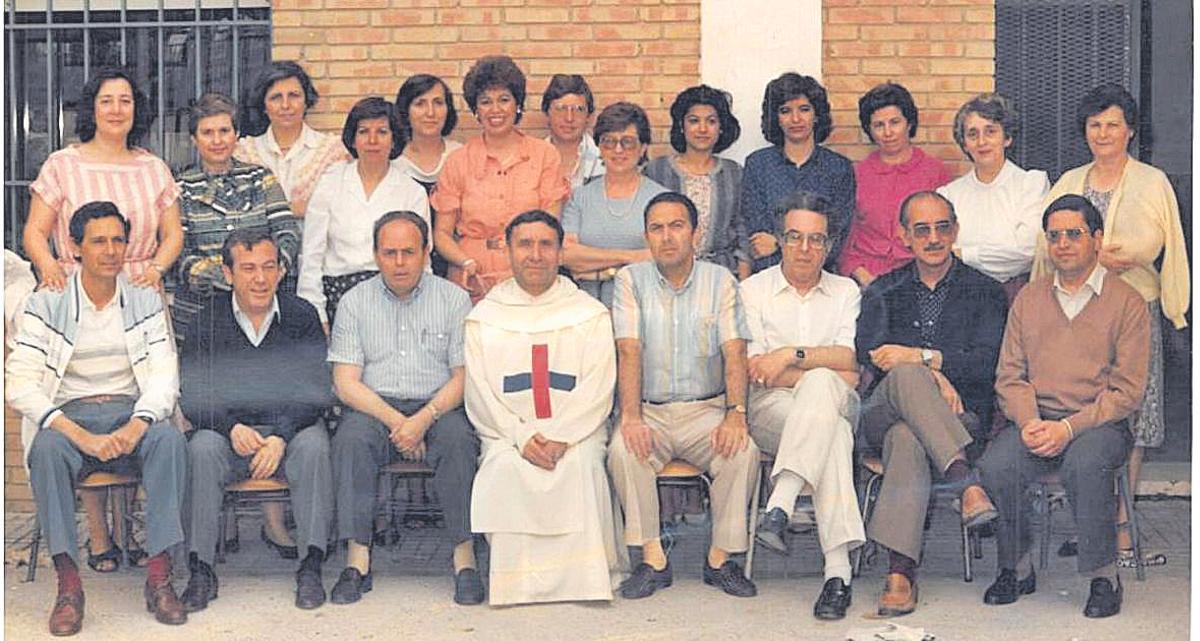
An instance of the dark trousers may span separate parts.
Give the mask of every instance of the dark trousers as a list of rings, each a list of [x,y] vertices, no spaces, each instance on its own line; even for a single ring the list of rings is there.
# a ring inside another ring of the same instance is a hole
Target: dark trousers
[[[390,440],[387,427],[369,415],[348,408],[331,440],[332,457],[337,511],[337,531],[339,540],[353,540],[367,546],[372,540],[378,475],[381,467],[401,457]],[[479,440],[461,407],[443,414],[425,434],[426,454],[425,462],[435,470],[433,482],[445,517],[448,538],[456,545],[472,537],[469,520],[471,490],[479,459]],[[411,401],[382,397],[393,407],[406,415],[411,415],[425,405],[427,401]]]
[[[1065,488],[1079,534],[1077,567],[1080,573],[1087,573],[1111,564],[1116,557],[1116,533],[1115,522],[1117,502],[1114,492],[1114,471],[1126,461],[1132,444],[1132,436],[1124,421],[1094,427],[1080,433],[1059,456],[1048,458],[1040,457],[1028,451],[1020,437],[1020,430],[1011,424],[992,441],[978,464],[984,486],[1000,513],[997,530],[998,566],[1002,569],[1015,569],[1017,562],[1031,547],[1030,502],[1025,496],[1025,488],[1040,476],[1057,470]]]

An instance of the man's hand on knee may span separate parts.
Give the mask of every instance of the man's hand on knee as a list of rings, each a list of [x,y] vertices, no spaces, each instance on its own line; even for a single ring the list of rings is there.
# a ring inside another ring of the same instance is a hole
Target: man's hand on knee
[[[711,432],[710,441],[713,449],[716,454],[725,458],[731,458],[740,452],[746,449],[749,443],[748,427],[744,415],[740,413],[731,411],[726,413],[725,419]]]
[[[286,448],[286,443],[280,436],[271,436],[264,439],[264,444],[254,455],[249,464],[251,478],[258,480],[269,478],[274,475],[283,456]]]
[[[244,458],[254,455],[267,443],[259,432],[248,426],[237,422],[230,431],[230,437],[231,445],[237,455]]]
[[[652,453],[654,441],[652,431],[641,417],[626,420],[622,418],[619,429],[627,450],[634,454],[642,462],[646,462]]]

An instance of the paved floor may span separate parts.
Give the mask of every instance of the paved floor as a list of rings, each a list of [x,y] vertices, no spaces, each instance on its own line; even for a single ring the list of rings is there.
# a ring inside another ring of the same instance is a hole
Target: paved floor
[[[258,521],[250,516],[241,522],[242,550],[217,568],[221,581],[220,598],[179,629],[157,625],[139,604],[142,570],[103,575],[84,570],[88,614],[79,639],[224,639],[239,640],[444,639],[448,640],[637,639],[769,639],[842,640],[850,629],[880,625],[862,616],[871,611],[882,579],[879,561],[855,581],[855,603],[844,622],[818,623],[809,615],[821,583],[819,554],[813,533],[792,535],[793,554],[783,558],[759,548],[754,571],[760,594],[756,599],[732,599],[702,584],[698,575],[707,537],[705,524],[682,525],[672,557],[676,581],[672,588],[644,601],[607,604],[562,604],[499,608],[455,606],[450,600],[449,549],[438,537],[439,530],[408,530],[398,547],[377,552],[375,590],[351,607],[327,605],[313,612],[297,611],[292,605],[292,563],[271,555],[257,537]],[[1029,640],[1188,639],[1190,604],[1190,500],[1140,501],[1139,506],[1147,549],[1167,554],[1169,564],[1149,569],[1145,584],[1127,576],[1123,614],[1096,622],[1081,617],[1087,587],[1074,573],[1073,561],[1054,557],[1038,578],[1038,592],[1007,608],[982,606],[981,593],[994,577],[994,542],[985,538],[974,583],[963,583],[957,531],[950,511],[935,510],[920,578],[920,609],[895,622],[924,629],[940,640],[1015,639]],[[54,590],[54,576],[43,555],[36,583],[22,583],[30,518],[9,514],[6,518],[5,635],[12,639],[48,638],[44,628]],[[1056,513],[1052,551],[1072,529],[1065,509]],[[339,555],[325,565],[325,583],[330,588],[342,563]]]

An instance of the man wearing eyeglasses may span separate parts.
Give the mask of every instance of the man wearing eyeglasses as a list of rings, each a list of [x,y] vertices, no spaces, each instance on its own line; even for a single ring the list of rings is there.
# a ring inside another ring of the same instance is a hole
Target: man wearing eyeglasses
[[[797,498],[806,486],[811,488],[819,538],[825,561],[825,583],[813,611],[817,619],[834,620],[843,618],[851,602],[851,570],[849,551],[866,541],[854,487],[852,454],[854,443],[853,428],[858,408],[858,397],[853,388],[859,378],[853,343],[862,295],[856,282],[821,269],[834,242],[829,220],[836,215],[832,203],[814,194],[798,191],[774,206],[775,233],[782,248],[782,262],[752,276],[740,285],[749,328],[750,429],[756,444],[776,458],[771,474],[773,488],[757,538],[769,548],[787,555],[788,547],[784,538]]]
[[[985,593],[984,602],[991,605],[1009,604],[1037,589],[1031,558],[1028,504],[1022,497],[1026,485],[1041,475],[1057,470],[1065,487],[1079,533],[1078,571],[1091,582],[1083,616],[1096,619],[1119,613],[1123,593],[1116,563],[1114,471],[1125,462],[1133,441],[1128,418],[1140,407],[1147,381],[1151,322],[1143,298],[1114,273],[1110,274],[1097,260],[1103,237],[1103,218],[1093,205],[1080,195],[1064,195],[1050,204],[1042,218],[1054,275],[1032,282],[1016,297],[1005,334],[997,371],[996,390],[1001,407],[1011,424],[990,444],[979,465],[985,488],[995,497],[1000,516],[997,532],[998,577]]]
[[[986,436],[980,426],[991,425],[994,374],[1007,311],[1006,297],[996,281],[961,262],[951,251],[959,229],[951,201],[933,191],[921,191],[907,197],[898,212],[902,240],[914,255],[914,260],[878,278],[864,292],[856,339],[857,358],[875,377],[863,405],[860,427],[868,448],[881,450],[884,473],[876,506],[867,527],[869,537],[889,550],[889,571],[878,605],[879,616],[896,616],[913,612],[917,604],[916,568],[920,560],[924,519],[934,477],[961,490],[962,520],[968,528],[995,519],[997,513],[970,466],[967,445]]]

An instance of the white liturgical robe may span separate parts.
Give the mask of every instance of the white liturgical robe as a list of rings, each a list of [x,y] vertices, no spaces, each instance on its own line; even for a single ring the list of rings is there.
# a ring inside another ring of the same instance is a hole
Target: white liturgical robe
[[[626,550],[617,543],[619,528],[605,469],[606,427],[612,404],[616,365],[609,310],[561,276],[549,290],[537,297],[527,294],[512,278],[498,285],[468,314],[465,333],[466,410],[482,441],[482,457],[472,490],[471,521],[473,531],[488,534],[491,547],[490,605],[573,600],[610,600],[628,564]],[[570,446],[552,472],[538,467],[521,457],[522,448],[535,433]]]

